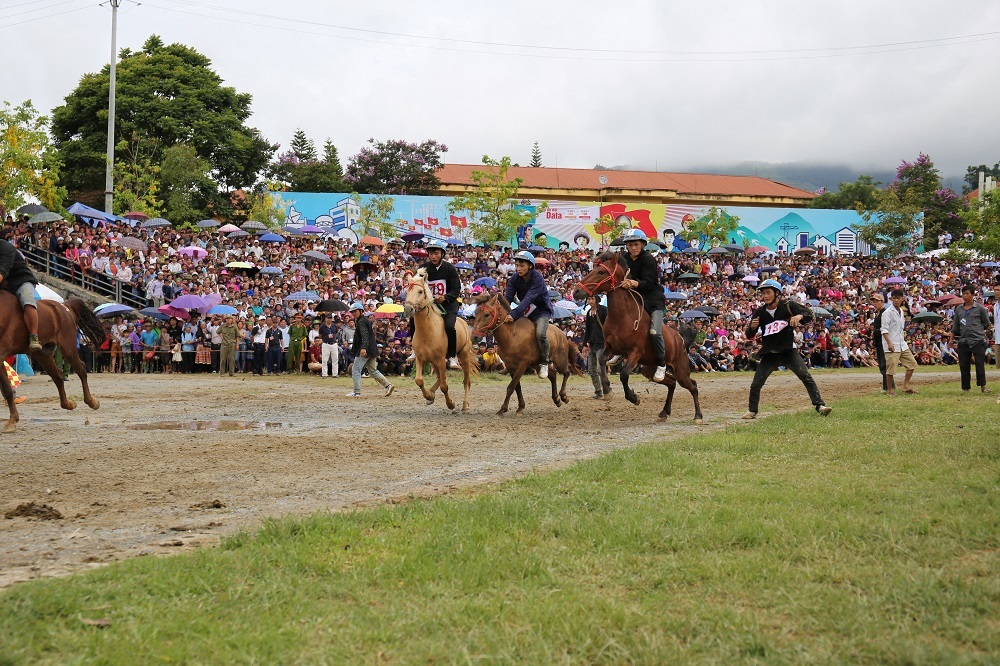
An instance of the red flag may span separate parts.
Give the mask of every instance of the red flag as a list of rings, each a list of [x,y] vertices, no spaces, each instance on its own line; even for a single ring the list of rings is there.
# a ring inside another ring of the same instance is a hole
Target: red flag
[[[467,228],[467,218],[464,216],[458,217],[460,216],[450,215],[450,220],[452,227]]]
[[[439,226],[439,222],[438,218],[430,217],[428,217],[427,220],[428,228],[432,228],[438,226]]]
[[[446,237],[450,237],[454,234],[452,234],[452,230],[449,228],[440,228],[439,231],[440,235]]]
[[[425,225],[423,219],[414,219],[414,222],[413,220],[415,226],[424,227]]]

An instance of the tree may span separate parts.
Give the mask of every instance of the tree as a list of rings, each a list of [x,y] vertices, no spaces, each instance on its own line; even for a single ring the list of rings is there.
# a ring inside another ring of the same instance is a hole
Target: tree
[[[946,231],[956,236],[961,235],[962,228],[959,213],[967,207],[964,200],[952,190],[943,187],[940,173],[926,154],[921,153],[916,161],[911,163],[904,160],[897,170],[897,178],[888,187],[896,192],[900,200],[906,202],[914,201],[923,212],[924,237],[931,248],[936,247],[939,234]]]
[[[325,141],[323,159],[318,159],[313,142],[298,130],[293,139],[291,149],[279,155],[271,167],[272,175],[286,184],[287,190],[298,192],[343,192],[346,188],[343,178],[343,173],[336,147],[329,138]]]
[[[397,234],[397,229],[389,220],[394,210],[394,200],[391,196],[375,195],[370,197],[365,203],[359,193],[351,193],[351,197],[359,207],[359,218],[355,226],[360,235],[371,235],[381,238],[391,238]]]
[[[24,204],[28,196],[34,196],[49,210],[61,210],[67,192],[57,184],[61,165],[58,154],[53,149],[46,130],[49,118],[39,114],[29,99],[16,107],[5,101],[0,113],[0,207],[3,213],[14,210]]]
[[[840,182],[837,192],[824,192],[810,201],[810,208],[821,209],[855,210],[859,204],[868,210],[876,206],[876,191],[881,188],[882,182],[873,180],[872,176],[861,174],[855,182]]]
[[[1000,257],[1000,189],[995,189],[985,195],[972,201],[969,209],[959,214],[974,238],[970,241],[959,241],[959,245],[975,250],[982,255],[994,258]]]
[[[726,211],[713,206],[703,215],[693,222],[689,223],[686,229],[679,234],[686,241],[698,240],[703,248],[709,248],[725,244],[738,227],[739,217],[730,214]]]
[[[530,167],[542,167],[542,156],[539,145],[538,141],[534,141],[533,148],[532,147]]]
[[[370,147],[365,147],[350,159],[344,179],[356,192],[374,194],[430,195],[436,192],[440,184],[435,172],[442,166],[441,155],[449,149],[437,141],[429,140],[419,144],[405,142],[401,140],[377,141],[369,138]]]
[[[141,51],[122,50],[117,69],[116,114],[117,131],[124,137],[138,135],[155,142],[154,163],[161,163],[164,151],[180,142],[191,146],[199,157],[209,163],[213,178],[226,191],[248,187],[257,181],[258,174],[267,166],[276,147],[268,143],[258,132],[245,124],[250,115],[251,96],[224,85],[221,78],[211,69],[211,60],[183,44],[165,45],[155,34],[147,40]],[[53,111],[52,136],[66,166],[61,183],[74,192],[103,191],[104,186],[109,66],[100,72],[85,74],[75,89],[65,97],[65,103]]]
[[[508,179],[507,174],[512,161],[508,155],[497,161],[484,154],[482,161],[487,169],[471,171],[474,190],[453,198],[449,204],[449,209],[452,214],[462,211],[478,214],[479,219],[468,225],[469,233],[476,240],[488,243],[493,243],[501,241],[510,242],[516,238],[518,228],[528,224],[538,214],[544,211],[547,207],[544,203],[533,211],[515,206],[520,186],[523,182],[521,178]]]
[[[218,190],[217,185],[209,175],[210,167],[208,161],[199,157],[193,147],[185,144],[177,144],[164,151],[160,172],[166,216],[176,225],[190,226],[206,216]]]
[[[632,228],[625,222],[618,222],[615,217],[611,213],[606,213],[600,216],[594,226],[594,231],[601,236],[601,244],[602,248],[607,246],[608,239],[617,239],[628,228]]]
[[[851,226],[858,233],[859,237],[880,255],[892,257],[913,251],[922,243],[920,193],[914,189],[910,189],[901,196],[897,190],[892,187],[876,191],[876,205],[871,208],[865,208],[859,205],[856,209],[866,223]]]
[[[133,135],[130,141],[122,140],[116,147],[116,153],[121,154],[125,157],[116,161],[114,165],[114,214],[122,215],[130,211],[139,211],[151,217],[163,215],[162,203],[159,197],[161,193],[159,177],[160,166],[152,162],[153,147],[149,141],[145,141],[137,135]]]
[[[992,168],[984,164],[977,166],[968,166],[963,185],[963,194],[969,194],[979,187],[979,173],[984,171],[987,176],[992,176],[994,180],[1000,181],[1000,162],[997,162]]]
[[[318,156],[314,142],[309,138],[301,128],[294,132],[291,144],[291,151],[300,162],[316,161]]]
[[[244,191],[245,201],[245,208],[247,219],[261,221],[272,230],[280,227],[285,220],[286,210],[285,204],[277,191],[281,189],[281,184],[271,181],[263,181]]]

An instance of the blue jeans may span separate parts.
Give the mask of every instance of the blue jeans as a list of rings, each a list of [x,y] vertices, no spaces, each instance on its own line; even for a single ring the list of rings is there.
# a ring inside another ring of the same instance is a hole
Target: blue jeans
[[[361,394],[361,385],[362,373],[367,369],[369,376],[377,381],[382,387],[388,387],[388,382],[382,374],[377,370],[377,357],[370,356],[366,358],[359,355],[354,361],[352,374],[354,390],[354,394]]]

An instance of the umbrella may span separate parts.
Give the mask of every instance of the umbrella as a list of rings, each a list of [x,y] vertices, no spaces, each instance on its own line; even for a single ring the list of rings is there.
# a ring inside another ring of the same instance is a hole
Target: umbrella
[[[832,316],[831,312],[825,308],[819,306],[811,307],[812,312],[816,315],[821,316]]]
[[[805,302],[811,306],[821,306],[821,301],[817,299],[809,299]]]
[[[721,314],[721,311],[716,308],[712,306],[699,306],[692,309],[705,313],[712,316],[717,316]]]
[[[95,310],[95,316],[102,318],[116,316],[123,313],[135,311],[135,308],[125,305],[114,303],[96,307]]]
[[[138,238],[129,236],[122,236],[117,241],[119,246],[142,252],[147,252],[148,248],[147,243]]]
[[[483,287],[484,288],[491,288],[497,286],[497,282],[494,278],[488,277],[481,277],[473,282],[473,286]]]
[[[553,307],[553,314],[551,318],[554,320],[565,319],[573,317],[577,308],[574,308],[574,310],[570,310],[565,308],[559,307]]]
[[[331,261],[331,258],[327,255],[321,252],[314,250],[310,250],[304,253],[300,256],[325,263]]]
[[[297,291],[283,298],[284,301],[312,301],[319,300],[319,296],[316,292],[308,291]]]
[[[260,242],[283,243],[287,240],[282,236],[272,233],[265,233],[260,236]]]
[[[58,213],[46,211],[36,214],[28,219],[27,223],[31,225],[38,224],[42,224],[59,221],[63,220],[63,216]]]
[[[726,276],[726,279],[731,280],[740,280],[744,278],[746,276],[742,273],[738,272],[734,272]]]
[[[240,225],[241,229],[246,231],[255,230],[263,230],[267,229],[266,225],[258,221],[250,220]]]
[[[292,272],[299,275],[304,276],[309,276],[311,275],[310,271],[303,266],[298,264],[294,264],[289,267]]]
[[[307,224],[299,228],[298,232],[302,234],[320,234],[324,233],[323,229],[315,225],[311,225]]]
[[[206,308],[207,303],[204,298],[191,294],[187,294],[179,297],[170,302],[169,305],[175,308],[185,310]]]
[[[554,302],[554,308],[560,308],[568,310],[575,312],[574,313],[580,309],[579,305],[572,301],[564,299]]]
[[[687,295],[681,292],[669,292],[665,292],[664,297],[666,300],[670,300],[679,301],[685,300],[689,297]]]
[[[551,263],[550,262],[549,260],[541,257],[537,257],[539,258],[536,258],[536,265],[541,266],[547,266]]]
[[[701,279],[701,275],[696,274],[688,272],[682,274],[677,278],[680,280],[696,280]]]
[[[470,303],[462,306],[459,312],[459,316],[466,318],[470,318],[474,317],[477,309],[478,305],[474,303]]]
[[[43,300],[49,300],[61,303],[64,302],[64,298],[49,287],[43,284],[37,284],[35,287],[35,293],[36,299]]]
[[[153,228],[158,228],[163,227],[172,226],[172,223],[164,218],[157,217],[155,218],[148,219],[141,223],[140,227],[144,229]]]
[[[123,218],[136,221],[143,221],[149,219],[148,215],[142,212],[138,211],[130,211],[121,217]]]
[[[798,255],[812,255],[817,253],[816,249],[812,247],[802,247],[794,250],[793,254]]]
[[[930,312],[920,312],[913,316],[912,321],[919,322],[937,323],[943,320],[944,318],[941,314]]]
[[[139,314],[146,318],[150,318],[160,320],[169,320],[170,316],[160,311],[156,308],[149,307],[151,308],[146,308],[139,311]]]
[[[293,227],[289,226],[285,226],[283,229],[283,233],[287,236],[299,236],[304,234],[300,229]],[[265,232],[257,232],[260,234]]]
[[[689,310],[680,314],[679,317],[682,319],[710,319],[709,315],[699,310]]]
[[[24,215],[33,216],[50,211],[42,205],[33,203],[24,205],[16,210],[17,215]]]
[[[548,288],[548,295],[550,300],[554,301],[562,299],[562,293],[558,290],[554,288]]]
[[[708,250],[707,254],[713,255],[724,254],[728,254],[733,251],[725,247],[714,247]]]
[[[360,239],[359,244],[378,246],[384,246],[385,244],[383,240],[377,237],[373,236],[365,236]]]
[[[528,251],[534,253],[542,253],[546,252],[548,248],[536,245],[533,245],[527,248]]]
[[[414,257],[427,257],[427,251],[422,248],[415,248],[410,251],[410,255]]]
[[[953,296],[947,300],[942,299],[940,304],[946,307],[951,307],[965,303],[961,297]]]
[[[1000,267],[1000,263],[993,261],[988,261],[981,263],[980,266],[986,268],[995,268]]]
[[[247,231],[241,230],[237,230],[229,233],[228,232],[227,237],[231,239],[245,237],[249,236],[251,234]]]
[[[377,307],[375,311],[377,313],[382,313],[399,314],[404,311],[404,306],[396,303],[386,303]]]
[[[169,317],[187,320],[190,319],[190,314],[185,310],[180,308],[176,308],[169,304],[161,306],[156,309],[161,313],[166,315]]]
[[[207,312],[208,315],[234,315],[238,313],[238,310],[234,307],[227,305],[218,304],[211,307]]]
[[[180,254],[188,256],[192,256],[198,259],[202,259],[208,255],[208,252],[204,249],[200,247],[196,246],[187,246],[179,250]]]
[[[343,301],[336,299],[328,299],[320,302],[316,308],[316,312],[341,312],[348,311],[349,305]]]
[[[767,252],[769,248],[759,245],[746,248],[745,252],[750,253]]]
[[[751,274],[744,277],[742,281],[746,283],[755,283],[759,281],[759,277],[755,274]]]
[[[260,272],[262,274],[273,274],[280,275],[283,271],[278,267],[272,266],[268,266],[261,269]]]
[[[409,232],[401,235],[401,240],[408,242],[414,242],[423,238],[425,234],[418,232]]]
[[[233,261],[226,264],[226,268],[247,269],[251,269],[256,267],[248,262],[237,261]]]
[[[723,247],[735,253],[743,253],[745,250],[742,245],[732,244],[727,244],[722,246]]]
[[[762,268],[761,267],[760,272],[776,272],[780,270],[780,268],[776,266],[766,266]]]
[[[907,280],[902,277],[897,277],[893,276],[895,277],[890,277],[884,280],[884,284],[905,284]]]
[[[208,219],[197,222],[198,228],[214,228],[220,226],[220,222],[214,219]]]
[[[467,262],[459,262],[455,264],[455,268],[462,270],[472,270],[473,266]]]
[[[463,240],[454,238],[446,238],[442,240],[446,244],[452,246],[464,246],[465,242]]]
[[[233,224],[229,223],[229,224],[224,225],[218,229],[218,232],[221,233],[229,234],[234,232],[241,231],[239,227]]]
[[[374,263],[370,261],[358,261],[353,263],[353,268],[361,267],[365,267],[371,269],[377,267]]]
[[[688,254],[695,254],[699,253],[699,249],[692,247],[688,247],[684,249],[683,248],[682,252]]]

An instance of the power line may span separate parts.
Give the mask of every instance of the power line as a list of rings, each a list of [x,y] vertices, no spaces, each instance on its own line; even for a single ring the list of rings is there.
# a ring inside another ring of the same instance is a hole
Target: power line
[[[81,7],[43,16],[36,17],[17,22],[0,25],[0,29],[22,25],[36,21],[43,20],[86,9],[90,9],[96,5],[89,4],[86,6]]]
[[[78,2],[80,0],[62,0],[51,5],[39,7],[11,14],[4,16],[0,16],[0,20],[6,19],[21,15],[52,9],[56,7],[74,2]],[[4,8],[0,10],[3,11],[9,8]],[[35,4],[33,3],[23,3],[26,4]]]

